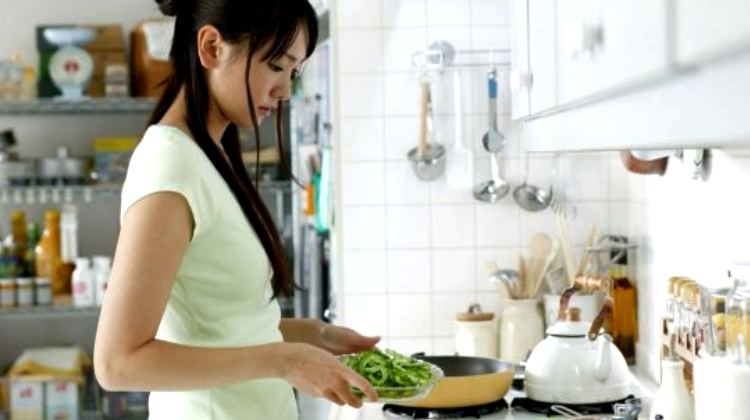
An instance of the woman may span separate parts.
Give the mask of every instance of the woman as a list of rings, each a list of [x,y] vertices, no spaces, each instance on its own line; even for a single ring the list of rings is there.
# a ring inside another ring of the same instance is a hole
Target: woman
[[[290,96],[291,84],[302,62],[312,54],[317,36],[316,14],[306,0],[260,1],[234,0],[156,0],[163,13],[176,18],[171,58],[174,70],[150,120],[150,126],[133,155],[122,194],[121,227],[112,272],[97,331],[94,356],[96,376],[106,390],[152,390],[149,407],[152,419],[294,419],[297,415],[292,388],[342,404],[358,407],[363,403],[351,393],[351,386],[360,387],[371,401],[378,397],[366,380],[339,362],[333,355],[370,349],[380,338],[362,336],[349,329],[328,325],[319,320],[281,319],[276,296],[290,293],[294,285],[286,268],[278,234],[243,166],[236,126],[254,127],[257,139],[259,122],[272,114]]]

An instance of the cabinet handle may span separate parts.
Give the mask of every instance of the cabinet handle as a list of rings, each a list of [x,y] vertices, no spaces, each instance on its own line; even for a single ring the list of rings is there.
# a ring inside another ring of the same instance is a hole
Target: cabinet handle
[[[518,69],[512,69],[510,73],[510,87],[512,93],[517,93],[524,89],[530,89],[533,82],[533,77],[532,73]]]
[[[584,55],[594,56],[599,52],[604,49],[604,28],[602,24],[581,23],[581,24],[575,27],[574,31],[571,35],[571,58],[575,60]]]

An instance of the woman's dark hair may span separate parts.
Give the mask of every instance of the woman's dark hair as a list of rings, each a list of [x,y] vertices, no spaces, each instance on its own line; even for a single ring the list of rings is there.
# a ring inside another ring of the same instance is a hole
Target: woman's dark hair
[[[174,34],[170,55],[173,72],[164,83],[164,90],[149,120],[149,125],[158,123],[179,94],[181,88],[185,88],[185,104],[187,112],[187,124],[195,140],[228,185],[258,237],[270,260],[274,273],[271,283],[274,297],[292,295],[294,288],[294,281],[288,268],[282,244],[272,218],[250,178],[242,160],[240,144],[237,127],[231,123],[223,135],[221,144],[229,158],[229,162],[224,158],[219,147],[209,136],[206,123],[209,100],[209,91],[198,55],[197,38],[198,30],[205,25],[215,26],[226,41],[234,44],[247,43],[249,50],[245,66],[245,84],[248,107],[255,134],[256,146],[259,150],[260,138],[259,127],[248,80],[252,55],[268,45],[267,52],[261,57],[263,61],[275,60],[283,56],[291,46],[300,28],[307,31],[307,44],[306,58],[311,55],[316,45],[318,33],[316,13],[307,0],[270,0],[260,1],[238,0],[156,0],[163,14],[176,17]],[[281,107],[280,102],[276,112],[277,143],[285,170],[290,171],[285,159],[281,141],[282,136]]]

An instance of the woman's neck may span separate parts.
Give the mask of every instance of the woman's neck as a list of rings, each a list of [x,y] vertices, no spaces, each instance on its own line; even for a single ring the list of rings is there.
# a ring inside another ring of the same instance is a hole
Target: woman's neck
[[[185,89],[183,86],[171,105],[159,122],[161,124],[173,126],[188,134],[191,132],[187,123],[187,111],[185,105]],[[211,138],[217,145],[221,145],[221,139],[228,125],[228,120],[222,116],[218,109],[215,105],[213,101],[210,101],[207,118],[207,130]]]

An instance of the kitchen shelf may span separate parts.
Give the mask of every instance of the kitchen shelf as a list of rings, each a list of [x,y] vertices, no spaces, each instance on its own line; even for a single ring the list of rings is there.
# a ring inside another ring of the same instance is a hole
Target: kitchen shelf
[[[6,308],[0,309],[0,320],[17,319],[37,319],[67,317],[83,317],[98,316],[100,307],[75,307],[66,303],[65,305],[37,306]]]
[[[29,100],[6,100],[0,101],[0,115],[47,114],[84,114],[129,113],[139,113],[151,111],[155,105],[155,98],[128,98],[90,98],[74,101],[51,98],[41,98]]]
[[[28,204],[26,205],[53,203],[84,202],[91,202],[94,198],[105,197],[119,197],[122,186],[121,184],[96,184],[94,185],[72,186],[41,186],[19,187],[12,187],[0,189],[0,206],[9,204],[18,205]]]

